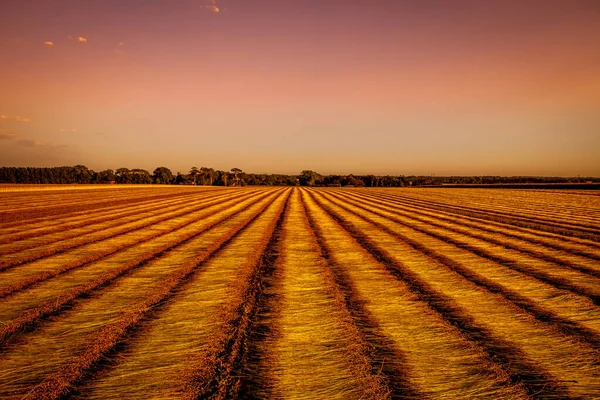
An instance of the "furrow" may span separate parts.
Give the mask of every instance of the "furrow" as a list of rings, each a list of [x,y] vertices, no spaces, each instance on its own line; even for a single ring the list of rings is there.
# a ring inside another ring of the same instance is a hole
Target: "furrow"
[[[381,399],[388,398],[389,389],[386,378],[381,376],[377,366],[372,363],[372,350],[355,324],[346,306],[346,302],[329,267],[323,258],[305,214],[299,195],[299,190],[295,189],[290,200],[282,225],[279,252],[272,275],[265,282],[262,299],[250,337],[248,353],[252,359],[239,374],[247,379],[241,381],[241,392],[245,398],[308,398]]]
[[[120,237],[125,234],[138,232],[144,230],[152,230],[157,224],[189,214],[219,203],[222,200],[218,198],[207,201],[203,199],[199,199],[184,207],[180,207],[174,206],[169,208],[164,212],[143,214],[139,218],[131,218],[129,222],[116,227],[108,228],[89,233],[81,236],[76,239],[64,239],[52,243],[5,255],[3,255],[0,265],[0,272],[15,268],[16,267],[52,256],[59,255],[75,250],[80,251],[81,247]]]
[[[1,252],[6,253],[5,249],[16,247],[20,250],[24,249],[25,244],[21,242],[27,239],[40,238],[36,240],[48,240],[49,235],[55,233],[68,231],[70,235],[76,236],[72,232],[78,228],[86,227],[89,229],[102,223],[106,222],[119,223],[114,221],[123,218],[133,216],[141,212],[157,211],[163,208],[177,204],[182,205],[193,201],[198,195],[188,194],[186,197],[156,201],[152,200],[147,202],[126,207],[121,206],[110,210],[98,213],[93,213],[70,219],[71,221],[55,224],[49,227],[31,228],[21,227],[13,230],[13,233],[4,233],[0,232],[0,245],[10,244],[12,246],[0,246]],[[205,199],[218,196],[218,194],[211,196],[201,196]]]
[[[89,202],[91,197],[96,202],[102,202],[120,200],[130,198],[134,194],[138,197],[142,198],[147,196],[162,195],[178,196],[190,193],[200,193],[200,191],[192,187],[178,188],[171,186],[155,186],[150,188],[131,188],[128,190],[116,189],[109,189],[105,188],[100,190],[91,192],[78,189],[53,193],[50,191],[36,191],[23,195],[12,194],[13,206],[8,208],[8,212],[17,209],[17,207],[25,209],[48,208],[54,208],[66,205],[77,204],[84,204]]]
[[[457,257],[461,257],[467,265],[477,265],[480,270],[485,266],[493,269],[499,263],[502,268],[495,268],[495,275],[509,274],[514,279],[528,280],[523,275],[530,276],[548,285],[590,298],[597,305],[600,301],[600,278],[584,274],[576,270],[553,264],[542,259],[536,259],[500,245],[456,231],[449,230],[444,227],[439,228],[427,221],[422,222],[418,219],[410,217],[404,217],[347,199],[342,202],[343,207],[357,215],[369,216],[370,223],[377,219],[379,225],[386,228],[390,223],[394,226],[400,225],[405,228],[403,232],[417,232],[417,241],[423,243],[425,248],[435,249],[437,247],[451,245],[445,252],[451,251]],[[515,271],[520,274],[512,274],[506,269]],[[541,293],[545,292],[542,285]],[[534,289],[531,293],[537,293]]]
[[[39,253],[43,253],[45,249],[56,247],[63,248],[63,244],[69,242],[84,243],[91,238],[101,238],[125,226],[135,226],[134,224],[149,218],[157,217],[181,210],[186,210],[195,205],[204,203],[210,200],[222,199],[227,198],[229,194],[165,202],[156,206],[135,208],[133,211],[129,211],[121,215],[113,213],[111,217],[105,217],[103,221],[96,222],[87,218],[81,218],[78,222],[57,227],[55,232],[44,235],[26,235],[25,239],[17,240],[0,246],[0,256],[6,256],[17,253],[32,257],[31,249],[35,248]]]
[[[390,211],[413,217],[433,218],[445,226],[449,225],[455,228],[463,228],[460,232],[471,232],[475,230],[485,232],[486,237],[493,237],[508,243],[512,246],[517,246],[520,251],[537,256],[542,256],[554,262],[577,268],[583,268],[587,271],[594,271],[588,264],[600,261],[600,250],[591,246],[578,243],[570,243],[563,237],[546,238],[530,232],[516,230],[512,227],[506,227],[499,224],[493,224],[488,221],[484,223],[477,219],[439,211],[433,212],[425,208],[374,196],[364,193],[352,197],[360,201],[367,201],[371,204]],[[546,249],[540,249],[541,245]]]
[[[152,202],[169,201],[200,196],[204,196],[203,192],[190,192],[186,191],[178,195],[172,195],[168,197],[156,199],[151,196],[147,198],[143,197],[141,193],[130,193],[129,198],[132,202],[120,202],[113,206],[108,206],[96,209],[92,208],[88,210],[80,211],[58,215],[52,215],[24,221],[16,226],[12,226],[13,224],[0,230],[3,235],[17,234],[31,230],[40,229],[50,229],[55,228],[61,225],[80,221],[81,219],[96,215],[110,215],[110,213],[117,212],[125,208],[137,207],[139,205],[151,204]],[[211,194],[218,194],[220,191],[215,191]]]
[[[586,344],[558,332],[509,302],[502,296],[494,294],[469,281],[452,269],[403,242],[360,217],[350,213],[332,202],[317,196],[319,204],[375,256],[383,260],[390,269],[397,271],[399,277],[411,283],[438,304],[440,313],[445,313],[447,320],[459,328],[470,340],[479,345],[499,364],[509,372],[514,382],[523,382],[531,395],[542,393],[545,398],[570,396],[583,397],[600,392],[600,370],[598,366],[599,353]]]
[[[316,232],[328,252],[333,270],[345,277],[346,285],[350,289],[356,302],[369,314],[366,318],[372,320],[380,334],[386,337],[390,345],[383,345],[384,362],[393,366],[419,394],[418,398],[471,398],[508,399],[527,398],[526,387],[519,381],[511,383],[506,372],[496,364],[496,360],[471,341],[465,326],[467,322],[460,319],[450,304],[416,281],[404,275],[398,280],[399,272],[377,253],[374,255],[362,240],[358,240],[318,204],[307,191],[303,191],[303,197]],[[393,398],[403,398],[401,391],[393,394]],[[426,268],[426,262],[420,266]],[[536,389],[542,389],[542,383]]]
[[[63,206],[69,204],[89,202],[91,193],[75,189],[70,191],[65,192],[33,191],[28,193],[12,194],[9,199],[2,203],[3,207],[0,207],[0,212],[6,211],[10,212],[26,210],[33,210],[51,207]],[[109,189],[95,193],[102,195],[104,200],[118,200],[129,197],[130,193],[126,191],[114,190]],[[153,192],[157,193],[163,188],[156,188]],[[143,192],[149,192],[147,189]]]
[[[241,374],[248,362],[248,348],[251,334],[266,283],[272,276],[275,270],[274,265],[278,258],[279,254],[280,233],[286,212],[289,206],[289,193],[273,227],[269,227],[270,235],[266,244],[258,247],[262,252],[256,261],[250,258],[255,265],[244,281],[240,281],[232,288],[239,302],[231,304],[220,311],[227,322],[191,363],[184,375],[184,397],[190,399],[205,398],[224,399],[240,397],[242,384]]]
[[[477,255],[469,254],[451,247],[433,237],[426,237],[411,231],[413,224],[408,224],[409,228],[397,227],[394,221],[383,216],[378,218],[381,214],[357,207],[355,208],[337,198],[338,204],[347,211],[364,219],[384,231],[450,268],[470,281],[494,293],[500,294],[531,314],[540,321],[544,322],[566,334],[575,335],[596,349],[600,349],[600,310],[588,299],[575,296],[538,281],[533,278],[516,273],[487,259],[483,260]]]
[[[499,214],[505,214],[519,216],[525,218],[533,218],[546,221],[548,216],[551,221],[569,225],[586,226],[594,228],[599,224],[597,219],[589,215],[590,207],[578,207],[579,202],[570,202],[560,207],[557,194],[552,195],[551,201],[543,201],[544,192],[535,193],[530,191],[525,191],[486,190],[467,194],[463,191],[441,191],[433,189],[434,196],[425,196],[430,200],[462,205],[467,208],[473,208],[485,211],[489,211]],[[486,195],[485,199],[477,195],[477,193]],[[581,209],[585,212],[574,212]],[[446,196],[439,197],[440,193]],[[572,221],[576,219],[576,224]]]
[[[33,220],[42,218],[45,219],[52,219],[59,215],[79,213],[89,213],[90,211],[120,205],[129,205],[153,199],[155,200],[172,197],[173,193],[154,195],[146,197],[132,198],[124,198],[117,200],[104,200],[95,202],[89,200],[83,203],[56,207],[51,207],[43,210],[31,211],[27,210],[26,216],[22,212],[6,213],[0,213],[0,218],[1,228],[5,228],[9,226],[28,224]]]
[[[458,214],[472,216],[506,224],[514,225],[520,227],[529,228],[542,231],[589,240],[596,242],[600,242],[600,234],[595,230],[590,228],[569,226],[569,227],[556,223],[550,221],[533,219],[493,212],[488,210],[481,210],[474,208],[464,207],[426,200],[425,203],[436,207],[443,210]],[[409,197],[398,196],[398,197],[413,200]]]
[[[69,304],[72,300],[88,293],[111,282],[115,278],[157,257],[185,241],[196,236],[204,230],[250,206],[254,201],[248,201],[231,206],[229,211],[207,216],[199,222],[200,226],[193,225],[174,231],[143,244],[139,245],[98,262],[92,263],[83,268],[74,269],[60,278],[47,281],[25,291],[20,292],[3,301],[3,306],[0,310],[2,321],[0,333],[0,348],[10,342],[14,336],[33,329],[40,318],[60,312],[65,304]],[[262,199],[269,194],[263,194]]]
[[[191,391],[188,383],[193,377],[188,373],[203,365],[210,365],[210,357],[219,351],[228,334],[233,320],[240,316],[239,311],[243,311],[244,301],[241,297],[274,230],[289,193],[288,188],[258,217],[232,240],[225,244],[216,255],[202,264],[188,281],[176,291],[176,296],[165,300],[148,317],[141,321],[136,330],[139,334],[130,337],[115,355],[115,361],[97,376],[83,382],[78,386],[79,396],[88,399],[112,399],[149,397],[165,399],[183,397]]]
[[[0,288],[0,299],[5,298],[46,280],[62,275],[72,270],[101,261],[114,255],[120,254],[142,244],[183,228],[190,229],[190,225],[203,219],[208,215],[226,210],[232,205],[260,195],[252,195],[213,204],[208,204],[200,210],[180,218],[168,219],[154,226],[150,229],[146,228],[87,245],[63,254],[29,263],[7,271],[0,272],[1,281]]]
[[[252,206],[225,219],[210,223],[196,234],[144,264],[140,264],[95,290],[91,298],[78,298],[73,300],[70,308],[51,320],[42,323],[39,329],[11,346],[0,359],[0,396],[11,394],[18,396],[28,393],[33,385],[37,385],[33,392],[36,398],[55,398],[61,390],[67,390],[65,379],[73,383],[88,373],[90,368],[100,362],[100,357],[106,357],[123,335],[127,335],[147,313],[158,308],[173,291],[203,263],[210,258],[260,215],[278,197],[275,193],[266,199],[256,202]]]

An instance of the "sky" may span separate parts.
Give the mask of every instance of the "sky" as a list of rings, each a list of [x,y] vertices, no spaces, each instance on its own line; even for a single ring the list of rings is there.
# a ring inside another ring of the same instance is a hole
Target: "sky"
[[[153,169],[159,165],[185,173],[193,166],[228,170],[235,167],[247,172],[296,174],[307,168],[323,174],[491,175],[600,176],[600,0],[72,0],[0,0],[0,166],[53,166],[82,164],[96,170],[119,167]]]

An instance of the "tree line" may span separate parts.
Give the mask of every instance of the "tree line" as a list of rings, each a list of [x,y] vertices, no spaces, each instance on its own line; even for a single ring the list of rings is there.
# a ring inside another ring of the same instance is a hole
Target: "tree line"
[[[49,167],[0,167],[0,183],[57,184],[167,184],[221,186],[241,186],[252,185],[275,186],[326,186],[363,187],[393,187],[416,186],[511,184],[582,183],[600,183],[600,178],[590,177],[538,177],[516,176],[512,177],[492,176],[451,176],[447,177],[390,175],[322,175],[311,170],[304,170],[298,175],[244,173],[240,168],[232,168],[229,172],[205,167],[192,167],[188,173],[174,173],[167,167],[157,167],[152,173],[143,169],[119,168],[115,170],[109,169],[96,172],[82,165],[75,166]]]

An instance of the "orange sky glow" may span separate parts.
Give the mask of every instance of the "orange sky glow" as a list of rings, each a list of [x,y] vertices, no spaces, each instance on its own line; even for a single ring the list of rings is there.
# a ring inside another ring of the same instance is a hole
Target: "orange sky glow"
[[[57,0],[4,0],[0,4],[0,166],[49,166],[83,164],[96,170],[121,167],[150,169],[161,165],[186,173],[191,166],[225,169],[236,167],[255,173],[298,173],[305,168],[324,173],[350,173],[448,175],[600,175],[600,2],[583,0],[508,0],[504,1],[334,0]]]

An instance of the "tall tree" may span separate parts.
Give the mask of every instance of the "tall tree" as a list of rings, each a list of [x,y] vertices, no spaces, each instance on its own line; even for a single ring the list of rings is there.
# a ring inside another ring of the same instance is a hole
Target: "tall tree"
[[[149,172],[143,169],[133,169],[129,172],[131,172],[132,182],[130,183],[141,184],[151,184],[152,182],[152,177]]]
[[[113,170],[111,169],[106,169],[108,170],[99,171],[96,175],[96,180],[95,178],[96,183],[107,183],[111,182],[116,181],[116,176]]]
[[[322,178],[321,175],[311,170],[306,170],[302,171],[298,178],[300,182],[300,185],[305,186],[313,186]]]
[[[241,169],[237,168],[233,168],[232,167],[231,172],[233,175],[234,186],[239,186],[240,184],[240,175],[244,173],[243,172]]]
[[[118,168],[115,172],[117,182],[122,184],[131,183],[131,173],[129,169],[127,168]]]
[[[202,185],[213,185],[214,181],[217,177],[216,171],[214,169],[205,167],[201,167],[200,169]]]
[[[153,172],[153,179],[154,183],[159,184],[168,184],[172,182],[174,177],[170,169],[169,169],[165,167],[157,167]]]
[[[200,182],[198,182],[201,172],[198,168],[194,166],[194,167],[191,168],[189,174],[191,180],[193,184],[197,185]]]

